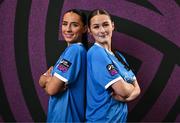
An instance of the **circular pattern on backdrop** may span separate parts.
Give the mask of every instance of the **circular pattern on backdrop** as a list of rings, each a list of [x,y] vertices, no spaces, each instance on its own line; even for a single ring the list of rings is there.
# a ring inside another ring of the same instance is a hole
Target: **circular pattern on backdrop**
[[[166,35],[167,34],[157,30],[153,30],[154,26],[146,26],[145,22],[138,23],[138,17],[143,19],[143,15],[140,15],[133,19],[126,17],[121,13],[123,15],[118,15],[122,10],[113,8],[108,2],[101,1],[82,1],[76,4],[75,0],[73,4],[69,1],[59,0],[50,0],[48,4],[43,1],[23,0],[17,0],[14,28],[14,42],[10,45],[14,45],[15,61],[10,61],[2,64],[7,65],[14,62],[16,66],[17,76],[19,80],[19,86],[21,89],[23,99],[29,112],[28,117],[36,122],[45,121],[46,117],[47,103],[43,102],[48,100],[48,96],[45,96],[43,91],[40,91],[40,88],[37,83],[39,75],[49,67],[54,64],[60,53],[61,53],[67,44],[63,41],[59,40],[59,33],[60,17],[64,11],[70,8],[78,8],[89,14],[90,10],[103,6],[111,12],[116,25],[116,31],[113,37],[113,46],[118,50],[124,53],[128,61],[135,70],[142,89],[142,94],[130,107],[129,121],[176,121],[179,111],[177,110],[180,103],[179,94],[179,90],[175,90],[171,87],[179,87],[177,73],[179,73],[180,55],[179,48],[177,40],[173,40]],[[13,102],[11,97],[7,96],[12,92],[6,90],[11,90],[10,86],[6,84],[5,80],[9,77],[8,72],[2,66],[1,68],[4,74],[0,73],[0,87],[1,93],[0,93],[2,101],[0,103],[2,107],[1,118],[4,121],[25,121],[28,119],[24,117],[15,117],[15,114],[20,112],[11,109],[16,107],[11,106]],[[157,16],[165,17],[164,11],[161,10],[161,4],[155,5],[160,7],[160,8],[153,6],[156,3],[132,1],[134,0],[129,0],[121,3],[134,9],[147,11],[154,14],[154,19]],[[179,6],[178,2],[168,3],[173,6],[174,10]],[[167,101],[168,105],[163,103],[163,99],[169,98],[174,97]],[[44,19],[38,21],[36,17],[43,15]],[[157,116],[151,114],[161,113],[157,109],[161,109],[162,113]],[[33,5],[37,5],[41,6],[40,8],[36,7],[32,11]],[[11,55],[3,52],[1,56]],[[118,5],[118,0],[113,3]],[[20,110],[26,110],[23,106]],[[42,7],[47,9],[39,10]],[[127,10],[121,6],[124,11]],[[176,34],[174,39],[178,38]],[[167,105],[165,109],[163,105]]]

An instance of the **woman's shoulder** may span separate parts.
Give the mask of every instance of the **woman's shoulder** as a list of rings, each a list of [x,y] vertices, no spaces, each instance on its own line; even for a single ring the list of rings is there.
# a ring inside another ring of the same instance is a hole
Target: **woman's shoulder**
[[[88,51],[87,55],[92,56],[100,57],[105,55],[106,53],[104,49],[94,44]]]
[[[67,47],[66,52],[66,53],[73,54],[78,54],[82,52],[86,52],[86,51],[82,44],[73,43],[75,44],[71,44],[71,45]]]
[[[73,50],[77,50],[84,49],[84,47],[82,43],[76,43],[72,44],[67,48]]]
[[[117,50],[114,51],[115,53],[116,54],[120,57],[126,62],[126,58],[125,58],[123,53]]]

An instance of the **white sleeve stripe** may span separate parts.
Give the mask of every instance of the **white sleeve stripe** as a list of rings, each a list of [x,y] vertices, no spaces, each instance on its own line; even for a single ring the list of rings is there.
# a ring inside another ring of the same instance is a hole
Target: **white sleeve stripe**
[[[123,79],[122,80],[124,79],[121,77],[119,77],[109,82],[105,87],[105,89],[106,89],[113,84],[119,80]]]
[[[135,77],[134,75],[133,80],[136,80],[136,76]]]
[[[54,76],[55,76],[66,83],[68,82],[68,80],[57,73],[55,71]]]
[[[47,74],[45,72],[43,75],[47,76]]]

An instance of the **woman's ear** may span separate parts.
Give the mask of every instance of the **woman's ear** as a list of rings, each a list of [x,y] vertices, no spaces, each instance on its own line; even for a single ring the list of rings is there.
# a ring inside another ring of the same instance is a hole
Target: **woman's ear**
[[[89,30],[88,29],[87,25],[85,26],[84,27],[83,33],[85,33]]]
[[[88,28],[88,33],[91,34],[90,28]]]

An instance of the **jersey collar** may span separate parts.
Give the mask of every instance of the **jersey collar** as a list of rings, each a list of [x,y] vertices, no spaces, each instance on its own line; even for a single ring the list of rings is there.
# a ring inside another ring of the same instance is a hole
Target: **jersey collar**
[[[75,44],[82,45],[82,44],[83,43],[79,42]]]
[[[98,43],[97,42],[94,44],[106,50],[109,54],[114,55],[113,52],[110,51],[102,46]]]

